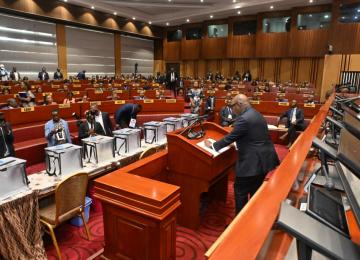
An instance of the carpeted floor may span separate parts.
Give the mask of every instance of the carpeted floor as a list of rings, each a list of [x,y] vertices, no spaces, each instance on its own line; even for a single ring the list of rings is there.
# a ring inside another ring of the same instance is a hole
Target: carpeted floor
[[[209,203],[204,213],[199,229],[195,231],[179,226],[177,227],[176,250],[176,258],[179,260],[200,259],[204,259],[204,254],[224,230],[234,217],[234,209],[233,178],[230,178],[229,184],[228,194],[226,203],[214,201]],[[61,226],[56,229],[56,234],[62,255],[63,259],[87,259],[103,249],[104,243],[103,230],[102,213],[91,211],[90,215],[89,226],[92,236],[92,240],[88,242],[83,228],[74,227],[67,223]],[[44,239],[46,251],[49,259],[56,259],[56,252],[49,236],[45,235]],[[289,151],[285,147],[276,145],[276,149],[281,161]],[[38,169],[44,166],[38,165],[32,168]]]

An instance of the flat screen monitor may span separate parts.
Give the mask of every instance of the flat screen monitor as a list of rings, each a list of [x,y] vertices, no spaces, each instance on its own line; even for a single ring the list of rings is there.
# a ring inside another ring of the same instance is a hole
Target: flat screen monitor
[[[336,162],[335,165],[337,171],[343,184],[346,194],[355,217],[357,221],[358,225],[360,225],[360,179],[354,175],[352,171],[343,164],[339,162]]]
[[[358,118],[357,119],[357,115],[354,115],[345,110],[344,113],[343,121],[345,125],[346,128],[355,136],[359,139],[360,139],[360,117]]]
[[[345,165],[359,178],[360,178],[360,139],[359,139],[350,133],[347,129],[343,128],[341,131],[337,157],[341,163],[342,162]]]

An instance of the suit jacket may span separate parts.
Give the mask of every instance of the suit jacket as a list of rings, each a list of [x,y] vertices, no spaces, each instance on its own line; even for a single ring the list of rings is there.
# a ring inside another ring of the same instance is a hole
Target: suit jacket
[[[135,119],[137,118],[137,114],[135,112],[135,104],[131,104],[129,103],[124,105],[115,111],[115,119],[116,123],[120,125],[121,129],[122,128],[128,127],[131,119]]]
[[[273,144],[270,138],[267,126],[267,122],[261,114],[251,107],[248,107],[243,113],[236,118],[232,132],[227,135],[222,139],[213,144],[215,150],[217,151],[235,142],[238,149],[238,156],[235,171],[237,177],[247,177],[259,175],[264,175],[275,168],[279,164],[279,160]]]
[[[81,140],[85,138],[89,137],[89,135],[88,133],[90,129],[89,130],[89,125],[87,121],[85,121],[81,123],[79,127],[79,131],[78,136],[79,140]],[[99,135],[105,135],[105,133],[100,123],[96,122],[95,121],[94,127],[95,133]]]
[[[11,156],[15,157],[15,153],[14,144],[13,146],[14,139],[13,132],[11,126],[8,122],[4,122],[4,126],[0,126],[0,128],[3,128],[0,131],[0,158]],[[8,152],[6,156],[5,157],[6,151]]]
[[[81,80],[85,80],[86,78],[86,74],[82,72],[79,72],[77,75],[77,79]]]
[[[171,73],[173,72],[168,72],[166,76],[166,80],[168,84],[171,83]],[[175,83],[178,79],[178,76],[176,72],[174,70],[173,74],[174,73],[175,82],[174,80]]]
[[[15,74],[17,73],[18,75],[18,80],[21,80],[21,77],[19,72],[16,72],[11,71],[10,74],[10,78],[11,80],[15,80]]]
[[[222,126],[226,126],[230,125],[230,124],[234,119],[235,121],[236,116],[230,108],[231,107],[225,106],[221,108],[220,113],[220,123]],[[229,115],[231,114],[231,119],[229,119]]]
[[[215,109],[215,102],[216,98],[214,97],[209,97],[211,96],[207,97],[205,105],[205,111],[211,111]],[[211,110],[211,102],[213,102],[213,106]]]
[[[108,136],[112,136],[113,126],[108,112],[103,112],[103,111],[101,112],[104,126],[104,129],[105,127],[104,132],[105,132],[104,135]]]
[[[38,79],[40,80],[49,80],[49,74],[46,72],[42,72],[42,71],[38,73]],[[46,75],[43,76],[44,73]],[[43,78],[44,76],[44,79]]]
[[[56,72],[54,72],[54,77],[53,75],[54,80],[58,80],[63,79],[63,75],[62,72],[59,72],[59,74]]]
[[[304,114],[302,110],[298,108],[296,110],[296,125],[300,127],[300,128],[304,128],[305,127],[304,120]],[[289,127],[291,125],[291,121],[293,108],[290,108],[290,109],[286,111],[280,116],[280,120],[285,117],[287,118],[286,127]]]

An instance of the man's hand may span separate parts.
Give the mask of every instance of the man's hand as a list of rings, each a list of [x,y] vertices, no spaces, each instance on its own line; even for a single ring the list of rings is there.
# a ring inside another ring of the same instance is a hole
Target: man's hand
[[[204,142],[205,146],[209,148],[212,148],[212,143],[209,139],[205,139]]]

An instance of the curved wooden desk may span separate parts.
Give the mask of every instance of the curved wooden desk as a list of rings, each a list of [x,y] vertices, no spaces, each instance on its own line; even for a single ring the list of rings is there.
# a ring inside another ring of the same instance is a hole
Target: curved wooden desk
[[[316,136],[321,125],[324,121],[334,97],[330,97],[327,101],[321,108],[308,127],[299,137],[292,147],[290,152],[284,159],[281,164],[276,170],[270,180],[264,183],[245,207],[236,217],[230,225],[207,252],[206,257],[212,260],[234,259],[255,259],[267,237],[277,217],[281,203],[287,197],[294,182],[312,145],[312,139]]]

